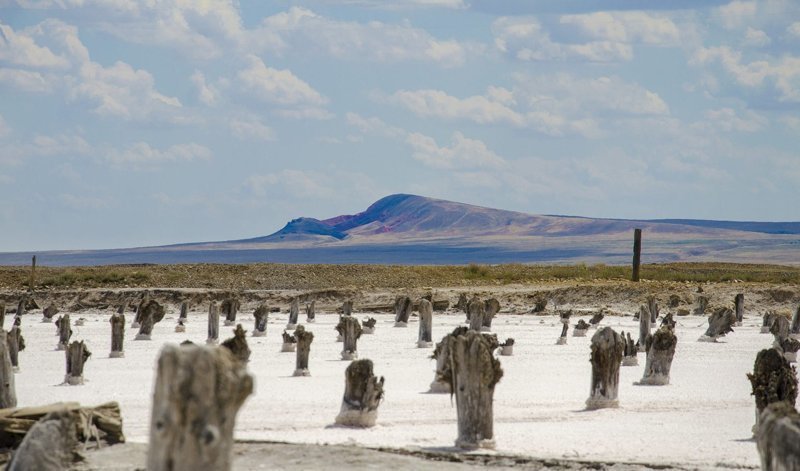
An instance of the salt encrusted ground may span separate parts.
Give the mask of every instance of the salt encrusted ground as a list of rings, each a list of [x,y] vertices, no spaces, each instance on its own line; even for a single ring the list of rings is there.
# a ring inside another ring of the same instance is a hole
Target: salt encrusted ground
[[[554,345],[561,326],[555,316],[501,315],[494,322],[494,331],[502,341],[509,336],[516,338],[513,357],[500,357],[505,374],[495,393],[495,432],[498,452],[543,458],[663,464],[702,469],[735,467],[758,468],[758,454],[750,432],[754,419],[754,403],[746,373],[751,371],[756,352],[771,345],[772,335],[758,334],[761,318],[746,317],[744,325],[719,343],[696,342],[707,326],[704,317],[678,317],[677,335],[679,339],[669,387],[633,386],[643,373],[644,355],[640,354],[640,366],[621,368],[620,409],[584,411],[590,380],[589,346],[593,330],[585,337],[569,337],[567,346]],[[256,380],[256,393],[247,400],[237,419],[236,438],[320,444],[351,444],[432,450],[452,447],[456,434],[456,410],[449,395],[426,394],[433,375],[432,349],[416,349],[417,324],[413,321],[408,328],[393,328],[393,316],[378,313],[376,335],[364,335],[359,342],[359,356],[374,360],[376,374],[386,376],[386,398],[380,409],[377,427],[361,430],[330,427],[340,407],[346,361],[339,360],[342,344],[335,342],[336,315],[318,314],[315,324],[305,324],[315,335],[310,361],[311,377],[293,377],[295,353],[279,353],[287,313],[270,315],[267,338],[247,337],[253,352],[249,368]],[[84,386],[63,386],[65,354],[56,350],[55,324],[41,323],[39,310],[25,315],[22,326],[28,349],[20,353],[21,371],[15,378],[20,407],[63,401],[78,401],[86,406],[112,400],[120,402],[128,441],[147,441],[155,361],[161,344],[189,339],[203,343],[207,334],[205,312],[191,312],[186,334],[172,332],[177,314],[172,306],[166,318],[154,328],[153,341],[134,341],[135,329],[126,329],[125,359],[110,359],[110,312],[90,311],[72,314],[74,339],[85,339],[93,353],[86,366]],[[464,321],[463,314],[436,314],[433,322],[436,340]],[[633,318],[609,317],[602,322],[618,331],[639,331]],[[252,330],[253,318],[247,311],[238,315],[247,330]],[[221,339],[231,335],[231,328],[221,326]],[[85,326],[73,326],[78,316],[87,318]],[[13,316],[7,316],[5,328],[9,328]]]

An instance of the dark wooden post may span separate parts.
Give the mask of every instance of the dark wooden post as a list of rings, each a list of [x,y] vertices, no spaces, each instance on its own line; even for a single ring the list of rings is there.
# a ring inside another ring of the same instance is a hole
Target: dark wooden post
[[[11,330],[7,333],[8,347],[10,357],[13,371],[18,373],[19,369],[18,355],[19,351],[25,350],[25,342],[19,326],[12,326]]]
[[[761,469],[767,471],[800,470],[800,454],[796,446],[800,441],[800,415],[794,407],[794,405],[784,401],[769,404],[763,411],[759,419],[760,425],[759,430],[755,438],[761,461]]]
[[[145,291],[140,302],[136,307],[135,314],[133,321],[130,328],[140,328],[140,317],[144,307],[150,300],[151,296],[149,290]]]
[[[585,337],[590,325],[582,319],[580,319],[573,328],[573,337]]]
[[[295,352],[297,339],[293,334],[289,334],[285,329],[282,334],[283,343],[282,344],[281,352]]]
[[[32,257],[32,262],[29,280],[28,286],[28,290],[32,292],[35,288],[35,274],[37,258],[35,254]]]
[[[232,326],[236,324],[236,318],[240,304],[239,300],[234,297],[229,298],[224,300],[221,305],[221,309],[222,313],[225,317],[224,326]]]
[[[669,375],[677,341],[677,338],[671,328],[667,327],[662,327],[657,330],[655,334],[649,337],[647,341],[647,353],[645,369],[643,377],[636,385],[665,385],[669,384]]]
[[[763,316],[763,321],[760,333],[771,333],[771,328],[778,316],[777,312],[771,311],[767,311]]]
[[[719,308],[708,319],[709,326],[704,335],[699,338],[697,341],[716,342],[718,337],[724,336],[728,333],[734,332],[732,327],[736,324],[736,316],[733,310],[726,308]]]
[[[602,309],[601,310],[595,313],[589,321],[590,326],[598,327],[600,323],[603,319],[605,315]]]
[[[244,364],[236,360],[227,349],[188,344],[179,346],[168,345],[163,348],[159,357],[153,397],[147,465],[148,471],[230,470],[232,463],[233,431],[237,414],[244,401],[253,392],[253,379],[247,372]]]
[[[21,318],[26,312],[26,308],[27,300],[26,296],[23,295],[21,299],[19,300],[16,311],[15,316]]]
[[[72,341],[66,351],[66,372],[65,383],[71,385],[82,385],[84,381],[83,375],[84,365],[85,361],[91,356],[91,353],[84,343],[83,341]]]
[[[310,301],[312,302],[306,304],[306,307],[307,323],[314,323],[315,321],[315,300]]]
[[[793,316],[790,327],[790,334],[794,337],[800,336],[800,307],[799,305]]]
[[[567,345],[567,336],[569,325],[569,320],[571,315],[571,311],[570,311],[560,313],[560,320],[562,324],[562,329],[559,337],[556,344],[559,345]]]
[[[43,310],[43,314],[42,323],[48,323],[52,322],[54,317],[59,311],[55,304],[50,304]]]
[[[124,357],[124,346],[125,316],[121,313],[113,313],[110,319],[111,329],[111,351],[109,355],[110,358],[119,358]]]
[[[492,321],[494,317],[500,309],[500,305],[499,301],[495,298],[491,298],[486,300],[484,304],[484,311],[483,322],[482,326],[481,331],[486,332],[491,332],[491,327]]]
[[[621,335],[625,343],[623,355],[622,366],[638,366],[638,349],[636,345],[630,335],[630,333],[625,334],[623,331]]]
[[[670,312],[665,316],[663,317],[661,322],[661,326],[669,326],[669,327],[674,329],[677,323],[673,318],[673,314]]]
[[[735,303],[735,313],[737,321],[737,326],[741,326],[743,321],[744,309],[744,294],[740,293],[735,296],[734,305]]]
[[[752,394],[755,398],[756,414],[756,422],[752,430],[754,435],[758,435],[760,426],[760,417],[763,410],[772,402],[786,401],[791,404],[795,404],[798,392],[798,381],[794,369],[778,350],[771,348],[762,350],[756,356],[753,373],[747,375],[752,387]]]
[[[651,318],[649,313],[646,307],[642,305],[639,312],[639,339],[638,341],[639,351],[646,351],[646,347],[647,339],[650,335],[651,329]]]
[[[704,315],[708,305],[709,301],[708,297],[704,295],[698,295],[696,298],[696,307],[694,308],[693,315],[700,316]]]
[[[4,321],[6,313],[6,306],[4,302],[0,301],[0,329],[4,329]]]
[[[9,351],[6,335],[0,335],[0,409],[7,408],[16,407],[17,403],[14,374]]]
[[[69,342],[72,332],[70,322],[70,318],[69,314],[65,314],[59,317],[56,321],[56,326],[58,330],[59,337],[59,341],[57,346],[57,350],[65,350]]]
[[[181,320],[184,325],[188,321],[188,317],[189,303],[185,301],[180,304],[179,323]]]
[[[433,307],[431,302],[425,299],[421,299],[419,303],[419,326],[417,348],[428,348],[433,346],[432,337],[432,325]]]
[[[637,227],[634,231],[634,238],[632,270],[632,276],[631,280],[635,282],[641,281],[640,280],[641,248],[642,247],[641,242],[642,230]]]
[[[411,298],[407,296],[400,296],[396,298],[395,305],[395,327],[406,327],[411,314],[413,310],[413,304]]]
[[[219,335],[219,311],[216,302],[211,302],[209,307],[208,318],[208,336],[206,342],[208,344],[217,344]]]
[[[165,314],[165,309],[156,300],[150,300],[142,307],[140,307],[140,311],[138,314],[140,325],[140,329],[134,340],[150,340],[154,325],[162,320]]]
[[[590,396],[586,402],[587,409],[614,408],[618,406],[619,371],[625,348],[625,340],[610,327],[604,327],[596,332],[592,338],[591,347],[591,358],[592,370]]]
[[[468,298],[466,293],[460,293],[456,304],[455,307],[456,310],[463,312],[468,315],[467,307],[468,303]]]
[[[292,301],[289,313],[289,317],[286,328],[288,330],[294,330],[297,326],[299,315],[299,298],[295,297]]]
[[[292,376],[310,376],[309,366],[310,346],[313,341],[314,335],[311,331],[306,331],[303,326],[298,326],[295,332],[295,336],[297,340],[296,368]]]
[[[374,374],[372,361],[367,359],[353,361],[347,368],[345,372],[345,390],[340,411],[335,420],[338,425],[354,427],[372,427],[376,424],[378,407],[383,397],[384,377],[377,378]]]
[[[447,347],[448,359],[444,377],[456,397],[458,424],[458,436],[455,442],[456,447],[465,449],[494,448],[493,423],[493,398],[495,386],[504,374],[499,361],[493,356],[493,352],[498,346],[496,337],[485,335],[471,330],[462,335],[456,336],[450,335],[447,339]]]
[[[248,363],[251,353],[251,351],[247,343],[246,336],[246,331],[242,328],[241,324],[238,324],[234,330],[234,337],[228,339],[222,342],[221,347],[228,349],[236,359],[244,363]]]
[[[471,300],[468,305],[469,329],[480,332],[483,326],[484,321],[483,320],[485,313],[485,303],[480,300],[476,295]]]
[[[647,305],[651,320],[651,325],[655,325],[659,314],[659,310],[655,296],[651,295],[647,297]]]
[[[375,330],[375,326],[377,322],[375,318],[369,317],[367,319],[363,320],[362,325],[362,334],[374,334]]]
[[[266,335],[267,328],[267,324],[269,312],[269,308],[265,304],[261,304],[254,312],[255,323],[254,330],[251,336],[257,337],[261,337]]]
[[[358,358],[357,345],[357,341],[360,337],[362,333],[362,329],[360,323],[355,317],[349,316],[342,317],[343,329],[343,341],[344,343],[341,355],[342,360],[354,360]]]
[[[346,300],[348,301],[344,301],[342,308],[342,312],[344,316],[348,316],[352,315],[353,307],[353,301],[351,300]]]

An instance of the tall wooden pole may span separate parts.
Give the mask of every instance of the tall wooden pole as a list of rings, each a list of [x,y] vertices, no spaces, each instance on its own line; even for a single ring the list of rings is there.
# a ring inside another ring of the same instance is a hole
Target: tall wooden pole
[[[641,237],[642,231],[637,227],[634,231],[634,245],[633,249],[634,253],[633,258],[632,281],[637,282],[640,280],[641,247]]]
[[[34,290],[35,280],[36,258],[35,254],[32,258],[32,263],[29,281],[29,291],[33,291]]]

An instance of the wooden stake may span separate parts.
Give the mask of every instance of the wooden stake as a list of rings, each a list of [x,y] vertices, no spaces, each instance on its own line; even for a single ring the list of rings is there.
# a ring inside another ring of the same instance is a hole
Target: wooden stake
[[[591,358],[592,370],[590,396],[586,402],[587,409],[614,408],[618,407],[619,371],[625,348],[625,340],[610,327],[605,327],[598,330],[592,338],[591,349]]]
[[[647,340],[650,335],[651,327],[651,318],[650,314],[648,310],[645,306],[640,306],[639,317],[639,339],[638,341],[639,351],[646,351]]]
[[[724,336],[728,333],[734,332],[732,327],[736,324],[736,316],[733,310],[726,308],[722,308],[715,311],[708,319],[709,326],[704,335],[699,338],[698,341],[716,342],[718,337]]]
[[[490,298],[484,302],[484,309],[483,322],[482,326],[481,331],[486,332],[491,332],[491,327],[492,321],[494,317],[500,309],[500,304],[498,300],[494,298]]]
[[[761,414],[768,405],[775,402],[786,401],[791,404],[795,404],[798,393],[798,382],[795,370],[778,350],[772,348],[762,350],[757,354],[752,374],[747,375],[752,387],[752,394],[755,398],[756,414],[756,422],[752,430],[755,436],[759,434]]]
[[[299,314],[299,298],[295,297],[292,301],[290,308],[289,317],[286,329],[289,330],[294,330],[298,322]]]
[[[349,316],[343,316],[341,321],[343,324],[343,333],[342,331],[344,345],[341,354],[342,360],[353,360],[358,358],[357,345],[357,341],[360,337],[362,333],[362,329],[360,323],[355,317]]]
[[[42,323],[48,323],[52,322],[54,317],[59,311],[55,304],[50,304],[43,310],[43,314]]]
[[[397,296],[395,303],[395,327],[406,327],[411,314],[413,310],[413,304],[411,298],[407,296]]]
[[[641,281],[640,280],[641,248],[641,242],[642,230],[637,227],[634,231],[634,240],[633,253],[634,251],[632,266],[632,276],[631,280],[635,282]]]
[[[667,327],[660,327],[654,335],[648,337],[646,346],[647,353],[644,377],[635,385],[665,385],[669,384],[669,375],[677,341],[677,338],[671,328]]]
[[[109,355],[110,358],[119,358],[124,357],[124,343],[125,321],[125,317],[123,313],[113,313],[109,321],[111,325],[111,351]]]
[[[208,344],[217,344],[219,335],[219,311],[216,302],[212,302],[209,307],[208,318],[208,336],[206,342]]]
[[[310,376],[309,365],[310,346],[313,341],[314,335],[311,331],[306,331],[303,326],[298,326],[295,332],[295,336],[297,340],[296,361],[296,368],[292,376]]]
[[[432,337],[432,325],[433,307],[431,302],[425,299],[421,299],[419,303],[419,326],[417,348],[428,348],[433,346]]]
[[[737,325],[741,326],[743,321],[744,309],[744,294],[740,293],[735,296],[734,305],[735,303],[735,313],[737,321]],[[800,328],[800,325],[797,326]]]
[[[235,358],[243,363],[248,363],[251,353],[251,351],[247,343],[246,336],[246,331],[242,328],[241,324],[238,324],[234,330],[234,337],[228,339],[221,343],[221,347],[226,348],[232,353]]]
[[[370,359],[354,360],[347,368],[345,372],[345,390],[340,411],[335,420],[336,425],[355,427],[371,427],[375,425],[377,418],[377,410],[383,397],[384,383],[384,377],[377,378],[373,373],[373,364]]]
[[[305,307],[307,318],[307,323],[314,323],[315,321],[315,300],[310,301],[312,302],[306,304],[306,309]]]
[[[483,321],[485,313],[485,303],[480,300],[476,295],[471,300],[468,305],[469,330],[480,332],[483,326],[484,321]]]
[[[231,297],[223,301],[220,309],[225,318],[224,326],[232,326],[236,324],[236,318],[238,311],[240,307],[240,302],[235,298]]]
[[[261,304],[254,312],[255,323],[254,330],[251,336],[257,337],[261,337],[266,335],[267,329],[267,324],[269,312],[269,308],[265,304]]]
[[[800,469],[800,454],[796,445],[800,442],[800,416],[792,403],[782,401],[771,404],[764,409],[759,418],[760,425],[759,430],[755,438],[761,461],[761,469],[767,471],[787,471]]]
[[[13,368],[10,357],[9,349],[6,335],[0,335],[0,409],[16,407],[17,401]]]
[[[7,333],[8,347],[12,368],[15,373],[19,371],[18,353],[25,349],[25,342],[19,326],[12,326],[12,329]]]
[[[68,344],[72,334],[72,331],[70,323],[70,318],[69,314],[65,314],[57,319],[55,323],[58,330],[59,340],[57,347],[57,350],[66,350]]]
[[[83,341],[72,341],[66,351],[66,370],[65,383],[71,385],[82,385],[84,381],[83,375],[84,365],[85,361],[91,356],[91,353],[84,343]]]
[[[134,340],[150,340],[154,325],[162,320],[165,314],[165,309],[156,300],[150,300],[138,309],[137,315],[140,325],[140,329]]]

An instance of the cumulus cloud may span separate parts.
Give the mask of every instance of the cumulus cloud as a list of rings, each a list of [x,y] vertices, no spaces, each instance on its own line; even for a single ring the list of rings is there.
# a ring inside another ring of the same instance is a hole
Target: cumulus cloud
[[[108,152],[106,158],[110,163],[121,166],[142,167],[147,167],[164,163],[183,162],[206,161],[212,159],[212,153],[210,149],[201,145],[195,143],[179,144],[162,149],[156,148],[145,142],[140,141],[122,150],[117,149],[113,149]]]
[[[788,26],[786,31],[788,35],[794,38],[800,38],[800,21],[797,21]]]
[[[256,56],[251,55],[247,57],[248,66],[238,72],[237,77],[241,84],[259,98],[266,102],[281,105],[312,105],[317,106],[324,105],[329,101],[307,83],[293,74],[291,71],[275,69],[266,66],[262,60]]]
[[[752,111],[746,111],[742,117],[733,108],[721,108],[706,111],[705,116],[709,123],[725,132],[756,132],[762,129],[768,125],[768,120],[764,117]]]
[[[217,101],[219,96],[218,90],[213,86],[207,83],[204,74],[199,71],[195,71],[190,78],[191,81],[197,89],[198,93],[198,99],[203,103],[210,106],[214,105]]]
[[[524,116],[505,105],[481,95],[476,95],[463,98],[452,96],[441,90],[422,89],[424,90],[400,90],[385,98],[386,102],[400,106],[409,110],[420,116],[448,119],[467,119],[481,124],[504,123],[516,126],[524,126],[525,121]]]
[[[757,2],[751,1],[735,0],[727,4],[719,7],[714,12],[715,16],[724,28],[729,29],[733,29],[741,27],[756,15],[757,11]]]
[[[49,48],[37,45],[33,37],[28,33],[17,33],[10,26],[0,23],[0,61],[13,65],[37,68],[65,68],[69,67],[69,61],[53,53]]]
[[[356,113],[348,112],[345,117],[348,124],[358,129],[361,133],[369,135],[376,135],[393,139],[402,139],[409,133],[398,127],[390,125],[386,123],[378,117],[364,117]]]
[[[479,140],[467,138],[461,132],[454,132],[449,146],[439,146],[433,138],[419,133],[410,133],[406,140],[413,150],[413,158],[432,168],[441,169],[499,168],[506,166],[506,161],[488,148],[485,143]]]
[[[592,38],[600,40],[621,43],[629,43],[640,42],[645,44],[664,45],[671,45],[678,42],[680,34],[678,27],[672,20],[664,16],[657,16],[641,11],[624,11],[622,12],[597,12],[588,14],[568,15],[561,16],[560,23],[577,27],[582,33]]]
[[[745,46],[762,47],[771,44],[771,39],[767,33],[761,30],[756,29],[751,27],[748,27],[745,33],[745,37],[743,43]]]
[[[229,124],[230,129],[233,136],[241,140],[250,140],[271,141],[275,140],[275,134],[272,128],[265,125],[257,118],[252,117],[247,119],[240,119],[236,118],[231,120]]]

